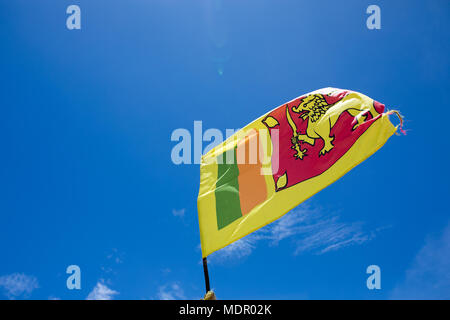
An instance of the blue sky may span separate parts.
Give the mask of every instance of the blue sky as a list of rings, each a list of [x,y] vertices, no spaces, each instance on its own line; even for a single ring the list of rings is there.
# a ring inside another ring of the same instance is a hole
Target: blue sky
[[[0,142],[0,299],[71,299],[100,298],[131,299],[200,298],[204,291],[196,202],[199,183],[199,165],[174,165],[171,160],[171,133],[178,128],[193,130],[193,121],[202,120],[204,128],[239,128],[282,103],[307,92],[329,86],[361,92],[405,114],[407,136],[394,137],[370,159],[278,221],[210,257],[211,284],[220,299],[345,299],[450,298],[449,137],[445,115],[449,89],[450,2],[444,0],[414,1],[388,1],[198,0],[110,1],[0,0],[0,107]],[[73,3],[81,7],[82,30],[66,29],[66,8]],[[73,263],[81,267],[81,290],[67,290],[65,269]],[[381,268],[381,290],[366,289],[366,268],[373,263]],[[381,30],[368,30],[366,8],[373,3],[381,8]]]

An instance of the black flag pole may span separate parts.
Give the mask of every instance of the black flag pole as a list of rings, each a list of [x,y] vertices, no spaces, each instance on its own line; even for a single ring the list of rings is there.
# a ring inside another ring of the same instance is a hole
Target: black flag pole
[[[207,257],[203,258],[203,264],[204,274],[205,282],[206,292],[207,294],[210,290],[210,286],[208,270],[207,261]]]

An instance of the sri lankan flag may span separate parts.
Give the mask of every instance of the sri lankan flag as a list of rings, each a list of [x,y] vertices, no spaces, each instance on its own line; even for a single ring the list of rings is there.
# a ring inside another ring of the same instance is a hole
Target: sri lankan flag
[[[279,218],[302,202],[341,177],[376,151],[398,130],[390,121],[388,116],[396,111],[385,112],[385,106],[360,93],[332,88],[324,88],[299,97],[276,108],[245,127],[203,156],[200,168],[200,188],[198,200],[198,209],[202,252],[203,258]]]

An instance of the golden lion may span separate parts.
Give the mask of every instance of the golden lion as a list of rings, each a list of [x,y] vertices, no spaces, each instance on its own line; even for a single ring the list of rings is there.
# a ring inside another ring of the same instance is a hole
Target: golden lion
[[[292,111],[299,114],[299,117],[304,120],[308,119],[306,134],[301,134],[297,132],[297,128],[290,115],[288,107],[286,109],[287,119],[293,131],[293,135],[291,139],[293,147],[297,152],[294,156],[299,159],[303,159],[307,152],[306,148],[302,150],[300,146],[300,142],[305,142],[313,146],[316,139],[322,139],[324,142],[324,147],[320,150],[319,155],[324,155],[334,148],[333,144],[334,136],[330,136],[330,132],[342,113],[347,111],[351,116],[355,117],[356,124],[353,126],[353,130],[366,120],[369,112],[374,118],[380,114],[375,110],[373,103],[367,104],[360,101],[356,101],[352,100],[361,98],[355,94],[350,93],[340,100],[333,104],[328,104],[323,94],[312,94],[302,99],[300,104],[296,107],[292,107]]]

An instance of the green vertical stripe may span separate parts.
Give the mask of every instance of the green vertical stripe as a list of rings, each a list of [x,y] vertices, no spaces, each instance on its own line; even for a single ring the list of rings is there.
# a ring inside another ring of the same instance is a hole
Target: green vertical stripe
[[[239,171],[236,159],[236,150],[235,148],[231,158],[231,152],[223,154],[223,162],[220,164],[221,156],[218,157],[218,178],[215,191],[217,223],[219,230],[223,228],[239,218],[242,217],[239,194],[239,185],[238,181]],[[232,163],[226,163],[226,156],[232,159]]]

